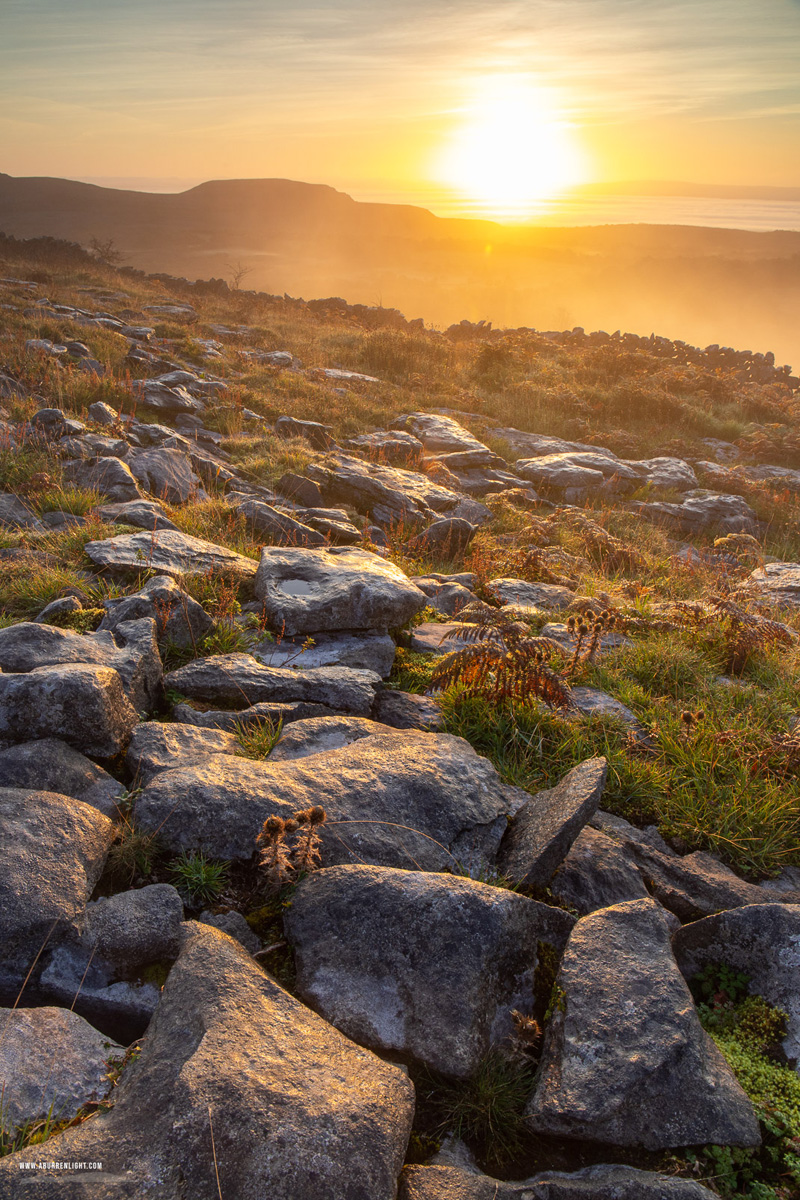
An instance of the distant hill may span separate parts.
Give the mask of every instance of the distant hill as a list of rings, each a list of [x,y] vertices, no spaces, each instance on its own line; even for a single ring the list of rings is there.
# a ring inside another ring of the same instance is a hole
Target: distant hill
[[[113,239],[132,266],[193,277],[230,277],[235,264],[249,269],[242,286],[309,297],[339,295],[351,302],[391,305],[441,325],[465,317],[540,328],[623,328],[646,334],[654,330],[701,345],[713,342],[774,351],[781,361],[800,363],[800,232],[761,233],[696,227],[643,225],[521,229],[484,221],[440,218],[420,207],[359,202],[331,187],[279,179],[210,181],[178,194],[125,191],[56,178],[15,178],[0,173],[0,231],[22,237],[49,235],[88,244],[92,238]]]

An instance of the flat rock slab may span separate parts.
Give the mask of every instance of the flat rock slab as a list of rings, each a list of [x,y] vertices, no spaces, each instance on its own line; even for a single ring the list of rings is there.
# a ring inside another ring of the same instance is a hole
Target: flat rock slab
[[[0,788],[28,789],[38,791],[58,792],[87,804],[114,820],[119,816],[119,803],[125,791],[124,786],[102,768],[61,740],[52,738],[21,743],[0,752]]]
[[[318,550],[287,549],[268,547],[263,550],[255,583],[256,596],[262,603],[265,616],[272,630],[288,635],[343,630],[385,630],[404,624],[425,606],[425,596],[398,567],[382,557],[360,549],[341,547]]]
[[[49,792],[2,788],[0,792],[0,825],[4,833],[0,845],[0,992],[5,1003],[15,1000],[17,990],[46,941],[50,946],[65,938],[77,938],[85,907],[102,870],[114,833],[114,823],[95,809],[72,798]]]
[[[445,720],[441,705],[434,699],[421,695],[388,689],[378,692],[373,710],[375,719],[385,725],[401,729],[417,729],[436,732],[444,728]]]
[[[343,631],[335,633],[316,633],[313,637],[313,644],[306,646],[306,639],[302,634],[293,638],[267,639],[252,648],[253,656],[270,667],[285,668],[302,671],[327,666],[342,666],[374,672],[383,678],[387,678],[391,672],[396,652],[395,642],[388,634],[376,631],[362,631],[356,632]]]
[[[469,1077],[492,1047],[500,1046],[512,1034],[511,1008],[532,1014],[538,943],[543,942],[561,952],[574,922],[568,914],[512,892],[463,878],[364,866],[340,866],[312,873],[299,886],[285,918],[286,933],[295,950],[298,994],[318,1012],[353,1040],[378,1050],[399,1052],[451,1077]]]
[[[113,759],[126,745],[139,717],[126,696],[120,675],[113,668],[81,663],[66,664],[37,668],[25,674],[0,674],[0,739],[16,742],[26,742],[40,738],[59,738],[86,755],[102,759]]]
[[[181,724],[151,721],[141,723],[134,729],[125,760],[126,767],[138,786],[142,786],[162,770],[191,765],[211,755],[224,754],[242,754],[242,745],[234,735],[219,730],[203,729]],[[2,769],[2,755],[0,755],[0,772]]]
[[[576,597],[576,593],[567,588],[547,583],[534,583],[512,578],[495,578],[486,585],[486,589],[501,605],[511,605],[530,608],[554,610],[567,608]]]
[[[701,1144],[756,1146],[760,1143],[759,1124],[750,1103],[712,1040],[702,1029],[689,990],[672,956],[667,923],[657,903],[648,899],[622,903],[581,918],[573,929],[557,975],[554,1011],[546,1033],[538,1086],[525,1111],[533,1132],[654,1150]]]
[[[400,1181],[399,1200],[716,1200],[718,1194],[691,1180],[657,1174],[622,1165],[600,1164],[572,1173],[546,1172],[522,1181],[499,1181],[475,1171],[445,1165],[413,1166],[406,1167]]]
[[[223,702],[244,708],[261,702],[276,703],[306,701],[357,715],[369,715],[374,701],[374,690],[381,680],[375,673],[346,667],[330,666],[304,671],[266,666],[249,654],[227,654],[198,659],[168,674],[165,678],[165,686],[191,699],[211,702]]]
[[[618,700],[602,690],[588,687],[576,687],[571,690],[573,704],[575,709],[584,716],[593,717],[597,716],[610,718],[645,736],[647,732],[633,712]],[[547,636],[543,630],[543,636]]]
[[[153,570],[172,576],[214,573],[245,579],[255,576],[258,567],[255,561],[226,548],[173,530],[153,530],[155,531],[129,534],[85,544],[85,553],[94,564],[113,573],[117,571],[125,573]]]
[[[486,446],[456,420],[445,415],[422,412],[416,412],[405,417],[402,422],[406,429],[421,441],[428,454],[444,454],[480,451],[489,453]]]
[[[710,963],[725,963],[749,976],[749,992],[764,998],[770,1005],[785,1012],[788,1018],[783,1048],[789,1060],[800,1060],[800,904],[766,903],[742,907],[717,914],[688,925],[677,931],[673,938],[673,950],[684,977],[689,980]]]
[[[177,530],[176,526],[166,515],[161,507],[155,502],[141,499],[126,502],[103,505],[97,511],[99,518],[109,523],[128,525],[148,530],[158,529]]]
[[[342,716],[338,717],[323,716],[293,722],[288,729],[283,730],[269,757],[271,763],[291,761],[343,748],[365,737],[370,737],[387,732],[377,722],[366,718]]]
[[[770,598],[776,602],[794,606],[800,605],[800,563],[784,562],[775,562],[753,571],[749,578],[749,583],[766,592]]]
[[[37,668],[70,663],[90,663],[112,668],[119,674],[128,698],[138,712],[148,712],[159,703],[161,692],[162,665],[156,640],[156,626],[153,620],[145,618],[119,623],[114,630],[83,634],[36,622],[23,622],[0,629],[0,670],[11,673],[27,673]]]
[[[635,508],[641,516],[654,523],[663,525],[689,535],[715,529],[723,533],[741,532],[756,533],[760,527],[757,514],[745,500],[739,496],[709,492],[699,489],[696,494],[688,494],[682,503],[648,502],[637,502]]]
[[[532,796],[518,811],[504,837],[498,861],[502,872],[516,882],[527,887],[545,888],[566,856],[575,839],[597,810],[604,788],[607,772],[607,760],[601,756],[587,761],[572,769],[555,787]]]
[[[71,1119],[87,1102],[103,1099],[110,1087],[108,1059],[123,1056],[124,1050],[90,1025],[76,1013],[56,1007],[31,1008],[0,1009],[0,1089],[3,1095],[3,1123],[8,1130],[52,1113],[54,1122]]]
[[[433,653],[439,655],[444,655],[464,647],[465,643],[453,635],[462,628],[458,622],[437,622],[429,621],[415,626],[411,632],[411,650],[420,653]]]
[[[458,862],[479,871],[492,861],[507,823],[507,814],[518,808],[528,794],[503,785],[489,761],[477,755],[467,742],[457,737],[376,727],[376,733],[345,745],[292,762],[248,761],[229,756],[214,756],[193,767],[161,772],[136,801],[136,818],[143,830],[159,830],[159,838],[169,850],[198,849],[215,858],[250,860],[257,833],[270,813],[287,817],[312,802],[325,808],[329,821],[323,832],[324,865],[357,862],[433,871],[450,869]]]
[[[35,1194],[45,1200],[64,1200],[65,1172],[20,1171],[21,1162],[69,1161],[102,1162],[102,1170],[92,1172],[92,1194],[102,1200],[139,1200],[157,1186],[159,1200],[210,1199],[221,1194],[231,1197],[301,1197],[305,1200],[393,1200],[414,1113],[414,1088],[403,1072],[356,1046],[267,977],[239,944],[210,926],[192,924],[178,963],[173,967],[139,1057],[122,1076],[111,1111],[36,1146],[0,1160],[0,1192],[10,1200],[29,1196],[33,1174]]]

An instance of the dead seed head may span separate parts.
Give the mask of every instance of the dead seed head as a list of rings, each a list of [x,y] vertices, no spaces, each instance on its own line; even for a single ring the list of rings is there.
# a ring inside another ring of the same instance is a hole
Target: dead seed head
[[[320,806],[314,806],[309,811],[309,820],[312,825],[319,825],[325,822],[326,818],[326,811]]]

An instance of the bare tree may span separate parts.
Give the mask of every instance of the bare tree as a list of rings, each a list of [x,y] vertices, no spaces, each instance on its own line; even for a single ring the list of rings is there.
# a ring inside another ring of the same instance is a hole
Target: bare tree
[[[232,290],[236,291],[240,290],[241,284],[244,278],[254,270],[254,268],[245,266],[239,259],[235,264],[230,263],[226,264],[230,274],[230,286]]]
[[[101,239],[92,236],[89,245],[90,251],[97,260],[106,266],[117,267],[123,264],[126,260],[126,255],[116,244],[113,238]]]

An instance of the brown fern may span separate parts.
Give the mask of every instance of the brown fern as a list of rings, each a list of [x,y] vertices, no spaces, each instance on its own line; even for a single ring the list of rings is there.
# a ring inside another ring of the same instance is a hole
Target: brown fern
[[[561,675],[549,665],[548,659],[552,651],[561,649],[557,643],[547,638],[531,636],[527,626],[510,614],[477,601],[461,611],[459,627],[449,635],[467,644],[443,657],[432,673],[430,691],[440,691],[458,683],[467,694],[502,701],[526,702],[534,698],[542,700],[552,708],[568,707],[572,704],[569,686]]]

